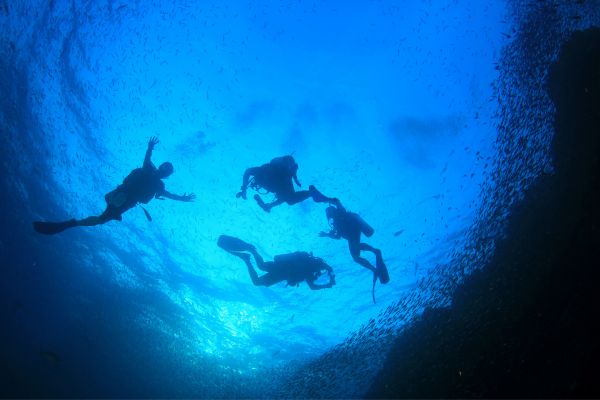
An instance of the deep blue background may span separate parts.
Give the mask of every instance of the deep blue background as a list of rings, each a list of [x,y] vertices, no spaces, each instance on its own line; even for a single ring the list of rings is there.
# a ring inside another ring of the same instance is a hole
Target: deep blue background
[[[295,375],[301,388],[327,381],[314,395],[335,397],[360,396],[382,364],[390,341],[427,307],[447,306],[454,288],[493,253],[495,237],[501,236],[507,208],[537,175],[552,173],[549,126],[551,106],[542,89],[544,70],[571,29],[592,24],[596,15],[573,19],[568,6],[556,6],[556,18],[534,42],[541,49],[540,70],[525,81],[516,62],[526,53],[528,17],[542,11],[522,2],[334,2],[194,2],[180,1],[1,2],[0,140],[2,160],[1,241],[2,384],[8,395],[43,396],[302,396],[302,390],[281,394],[280,383]],[[370,275],[350,259],[346,244],[317,237],[327,226],[323,206],[308,202],[263,213],[253,202],[234,199],[244,169],[293,152],[300,166],[298,175],[305,189],[311,183],[363,216],[377,231],[367,242],[382,249],[392,277],[390,285],[377,287],[377,305],[370,301]],[[197,193],[194,204],[155,200],[147,207],[154,219],[150,224],[138,208],[126,213],[123,221],[92,228],[78,228],[50,238],[33,235],[31,220],[79,218],[102,211],[104,195],[142,162],[148,138],[155,135],[161,140],[154,153],[154,162],[173,161],[176,173],[166,181],[168,191]],[[338,284],[332,289],[312,293],[306,286],[254,288],[241,262],[216,248],[216,238],[224,232],[254,243],[266,258],[297,250],[312,251],[335,267]],[[527,114],[514,98],[540,95]],[[313,368],[307,361],[331,359],[338,370]],[[530,138],[525,147],[518,137]]]

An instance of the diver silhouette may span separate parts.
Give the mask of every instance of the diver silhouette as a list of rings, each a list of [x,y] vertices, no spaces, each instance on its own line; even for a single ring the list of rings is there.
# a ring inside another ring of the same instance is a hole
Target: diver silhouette
[[[331,228],[329,232],[320,231],[319,236],[335,239],[345,238],[348,242],[349,250],[353,260],[357,263],[373,272],[373,300],[375,303],[374,288],[377,278],[383,284],[388,283],[390,279],[388,271],[383,259],[381,250],[360,241],[362,233],[369,238],[373,235],[374,229],[370,226],[357,214],[346,210],[339,201],[334,202],[335,206],[329,206],[326,210],[326,215]],[[376,268],[366,259],[360,256],[361,251],[370,251],[375,255],[376,261]]]
[[[46,234],[54,234],[59,233],[67,229],[79,226],[93,226],[106,223],[111,220],[122,221],[122,214],[140,203],[146,204],[154,198],[160,199],[167,198],[180,201],[189,202],[195,199],[195,194],[176,195],[167,191],[162,180],[170,176],[174,171],[173,165],[169,162],[164,162],[157,169],[151,161],[152,151],[159,142],[156,137],[150,137],[142,168],[135,168],[117,188],[105,195],[106,207],[103,213],[97,216],[90,216],[80,220],[72,219],[61,222],[47,222],[37,221],[33,223],[34,230],[39,233]],[[151,220],[150,214],[143,208],[147,218]]]
[[[269,163],[256,167],[247,168],[244,173],[241,191],[236,194],[236,197],[246,199],[246,191],[249,186],[255,190],[264,189],[268,192],[274,193],[275,197],[274,201],[270,203],[265,203],[258,193],[254,195],[254,199],[265,212],[269,212],[272,208],[285,202],[289,205],[293,205],[312,197],[315,202],[335,202],[337,199],[326,197],[321,193],[312,185],[309,186],[309,190],[299,191],[295,191],[293,183],[294,181],[299,188],[301,184],[297,177],[298,165],[291,155],[273,158]]]
[[[305,280],[311,290],[318,290],[332,287],[335,283],[335,276],[332,268],[321,259],[306,252],[297,252],[275,256],[273,261],[265,262],[253,245],[231,236],[221,235],[218,240],[218,246],[243,260],[247,267],[251,280],[255,286],[264,286],[268,287],[279,282],[286,281],[288,286],[297,286]],[[324,272],[328,272],[329,282],[324,284],[319,284],[315,283]],[[258,268],[268,273],[259,276],[251,262],[251,255],[254,256],[255,262]]]

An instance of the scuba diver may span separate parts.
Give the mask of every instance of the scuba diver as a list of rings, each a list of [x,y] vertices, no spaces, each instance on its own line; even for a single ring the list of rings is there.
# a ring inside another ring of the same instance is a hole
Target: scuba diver
[[[329,206],[326,210],[326,215],[331,228],[329,232],[320,231],[319,236],[335,239],[343,238],[347,240],[351,256],[355,262],[368,269],[373,272],[373,300],[375,303],[374,289],[377,277],[383,285],[388,283],[390,279],[388,271],[383,260],[381,250],[360,241],[361,233],[370,238],[374,233],[374,229],[365,222],[358,214],[347,211],[338,200],[337,202],[332,203],[336,206]],[[376,268],[366,259],[361,256],[360,251],[370,251],[375,255],[376,261]]]
[[[315,202],[334,202],[338,199],[326,197],[321,193],[312,185],[309,186],[309,190],[299,191],[295,191],[293,183],[294,181],[299,188],[301,184],[297,177],[298,165],[291,155],[273,158],[269,163],[256,167],[247,168],[243,176],[243,182],[241,187],[241,191],[236,194],[236,198],[241,198],[246,199],[246,191],[249,186],[256,190],[262,189],[275,194],[275,200],[267,205],[258,194],[254,194],[254,199],[265,212],[269,212],[272,208],[285,202],[289,205],[293,205],[312,197]]]
[[[218,246],[233,255],[237,256],[245,262],[252,281],[255,286],[264,286],[268,287],[279,282],[286,281],[288,286],[297,286],[305,280],[311,290],[318,290],[332,287],[335,283],[335,275],[332,268],[321,259],[313,256],[306,252],[297,252],[275,256],[273,261],[265,262],[254,246],[239,239],[231,236],[221,235],[218,240]],[[329,282],[324,284],[315,283],[324,272],[328,272]],[[258,268],[268,273],[259,276],[251,262],[250,253],[254,256],[255,262]]]
[[[143,166],[132,171],[117,188],[105,195],[106,207],[103,213],[98,216],[91,216],[80,220],[72,219],[62,222],[43,222],[39,221],[32,223],[36,232],[49,235],[59,233],[67,229],[79,226],[93,226],[106,223],[111,220],[122,221],[122,214],[140,203],[146,204],[154,198],[161,199],[167,198],[180,201],[189,202],[195,199],[195,194],[174,195],[166,190],[163,180],[170,176],[174,171],[173,165],[169,162],[164,162],[157,169],[151,161],[152,151],[159,142],[156,137],[151,137],[148,144]],[[142,207],[148,220],[152,220],[150,214]]]

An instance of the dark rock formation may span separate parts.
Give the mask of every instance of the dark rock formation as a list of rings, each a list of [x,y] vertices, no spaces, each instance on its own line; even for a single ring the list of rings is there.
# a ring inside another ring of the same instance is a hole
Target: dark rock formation
[[[600,397],[600,384],[596,373],[600,356],[600,331],[596,327],[599,316],[600,238],[600,28],[574,34],[561,50],[559,61],[552,67],[547,86],[556,105],[554,149],[555,173],[541,177],[528,191],[525,199],[512,209],[507,238],[498,242],[494,257],[484,269],[472,275],[456,293],[451,308],[429,311],[397,340],[384,367],[365,396],[369,398],[424,397],[547,397]]]

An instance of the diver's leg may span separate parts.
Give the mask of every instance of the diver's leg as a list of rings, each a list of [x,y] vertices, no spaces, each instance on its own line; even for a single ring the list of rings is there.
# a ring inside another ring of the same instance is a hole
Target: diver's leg
[[[299,191],[285,194],[285,195],[281,197],[285,199],[283,200],[289,205],[293,205],[303,201],[311,197],[311,192],[307,190],[305,191]]]
[[[91,216],[77,221],[78,226],[94,226],[98,225],[103,224],[111,220],[123,220],[118,210],[114,207],[109,205],[101,215],[97,216]]]
[[[275,264],[272,262],[265,262],[261,255],[257,252],[255,248],[250,250],[249,251],[254,257],[258,268],[266,272],[270,272]]]
[[[237,254],[231,253],[242,259],[246,265],[251,279],[254,285],[257,286],[261,286],[261,282],[251,262],[250,261],[250,255],[246,253],[241,253]]]
[[[295,191],[292,181],[289,179],[282,179],[277,186],[277,190],[275,190],[276,196],[278,200],[277,205],[284,202],[289,205],[293,205],[303,201],[311,197],[311,191]]]
[[[284,204],[284,200],[280,198],[278,198],[272,202],[265,205],[267,209],[266,210],[266,211],[270,211],[272,208],[282,204],[283,202]]]
[[[350,253],[354,261],[373,272],[377,271],[375,268],[367,259],[360,257],[360,243],[358,239],[356,240],[350,240],[348,241]]]
[[[376,255],[377,257],[377,255],[381,256],[381,250],[378,249],[371,246],[366,243],[360,243],[359,247],[361,251],[369,251]]]
[[[246,192],[248,185],[250,177],[251,176],[255,176],[260,167],[252,167],[245,170],[243,177],[243,182],[241,187],[241,191],[236,194],[237,198],[241,197],[246,200]]]
[[[373,247],[365,243],[360,243],[360,249],[363,250],[370,251],[374,253],[376,257],[376,269],[375,276],[379,278],[380,282],[383,284],[387,284],[390,280],[389,273],[387,268],[383,259],[381,250]]]
[[[259,277],[260,286],[264,286],[268,287],[272,285],[283,281],[284,279],[278,276],[278,274],[275,274],[271,272],[269,272]]]
[[[77,226],[95,226],[101,224],[103,224],[108,221],[103,219],[99,216],[91,216],[77,221]]]
[[[375,254],[376,260],[376,269],[379,270],[384,270],[384,280],[383,278],[382,283],[387,283],[388,280],[389,282],[389,276],[383,259],[381,250],[373,247],[365,243],[360,243],[360,250],[369,251]],[[385,277],[386,275],[387,277],[386,279]]]
[[[385,268],[387,272],[387,270],[384,262],[383,259],[381,250],[374,247],[366,243],[360,243],[359,247],[361,251],[369,251],[371,252],[375,255],[376,259],[376,269]]]
[[[270,261],[271,262],[264,262],[261,258],[259,262],[259,260],[257,260],[257,267],[262,270],[266,272],[271,272],[273,271],[275,266],[274,262]]]
[[[125,211],[127,208],[118,209],[112,206],[108,205],[104,212],[98,216],[90,216],[81,220],[72,219],[67,221],[55,223],[56,222],[34,222],[34,230],[40,233],[47,234],[54,234],[59,233],[67,229],[79,226],[94,226],[108,222],[110,220],[121,220],[121,212]]]
[[[247,267],[250,277],[252,281],[255,286],[270,286],[278,282],[282,280],[277,278],[272,273],[267,273],[259,277],[250,260],[250,255],[246,253],[241,253],[236,256],[241,258],[245,263]],[[264,264],[269,264],[268,262]]]

